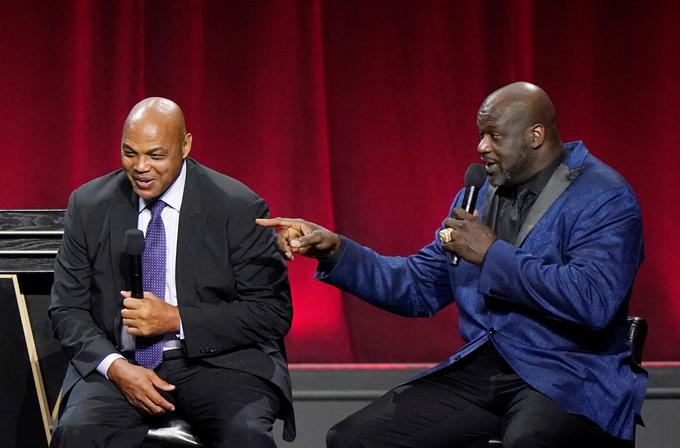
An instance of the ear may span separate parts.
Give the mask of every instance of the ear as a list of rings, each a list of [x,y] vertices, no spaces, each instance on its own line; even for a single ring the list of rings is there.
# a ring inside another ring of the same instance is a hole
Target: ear
[[[545,139],[545,128],[542,124],[538,123],[531,126],[528,130],[528,142],[532,149],[536,149],[540,147],[543,143]]]
[[[187,157],[191,149],[192,141],[192,135],[189,133],[187,133],[184,139],[183,144],[183,152],[182,157],[183,159]]]

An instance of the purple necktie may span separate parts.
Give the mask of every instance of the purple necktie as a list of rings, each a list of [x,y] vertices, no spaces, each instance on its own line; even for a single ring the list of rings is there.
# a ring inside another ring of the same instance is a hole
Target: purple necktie
[[[147,228],[145,239],[145,247],[142,256],[143,290],[151,292],[163,300],[165,299],[166,267],[166,240],[164,224],[161,215],[162,211],[167,204],[161,200],[157,200],[148,206],[151,212],[152,216]],[[161,363],[163,352],[163,335],[149,337],[136,337],[135,359],[140,366],[153,370]]]

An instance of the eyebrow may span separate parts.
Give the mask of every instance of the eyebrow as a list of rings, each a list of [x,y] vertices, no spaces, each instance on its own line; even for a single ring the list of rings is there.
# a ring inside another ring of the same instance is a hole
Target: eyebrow
[[[166,150],[162,147],[155,147],[146,151],[147,154],[162,152]],[[130,146],[126,143],[125,142],[122,146],[122,150],[128,150],[137,153],[138,151],[134,148]]]

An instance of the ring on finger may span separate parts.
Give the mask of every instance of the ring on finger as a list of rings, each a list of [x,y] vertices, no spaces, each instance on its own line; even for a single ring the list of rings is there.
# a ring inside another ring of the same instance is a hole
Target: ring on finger
[[[439,231],[439,237],[440,241],[444,244],[451,242],[454,240],[454,229],[450,228],[446,228]]]

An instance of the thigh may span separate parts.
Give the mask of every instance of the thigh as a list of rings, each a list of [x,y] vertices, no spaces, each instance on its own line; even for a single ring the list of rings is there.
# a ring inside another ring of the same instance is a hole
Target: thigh
[[[63,412],[55,429],[51,446],[56,447],[133,447],[139,445],[144,438],[148,429],[144,422],[142,415],[130,405],[115,385],[96,371],[77,382],[69,392]]]
[[[392,390],[374,402],[334,426],[327,435],[327,444],[328,448],[351,447],[371,448],[378,447],[429,448],[444,447],[448,448],[463,447],[486,447],[489,437],[500,430],[501,424],[500,417],[468,401],[449,389],[427,381],[417,381]]]
[[[276,447],[271,432],[280,407],[280,398],[274,386],[265,380],[253,375],[240,371],[215,367],[199,363],[177,360],[167,379],[177,387],[173,395],[178,411],[189,421],[201,440],[207,445],[218,447],[225,446]]]
[[[608,434],[593,422],[582,416],[568,413],[564,410],[551,399],[534,389],[527,387],[516,395],[510,402],[503,419],[503,436],[504,448],[530,448],[534,447],[571,448],[578,446],[621,447],[632,446],[629,442],[617,439]]]

